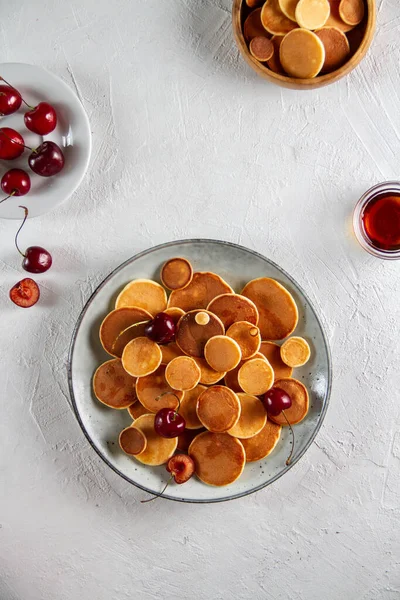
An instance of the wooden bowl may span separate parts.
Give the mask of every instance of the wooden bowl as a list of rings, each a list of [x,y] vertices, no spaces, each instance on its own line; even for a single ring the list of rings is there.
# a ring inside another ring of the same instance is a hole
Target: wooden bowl
[[[232,15],[233,30],[235,39],[241,53],[246,61],[258,75],[280,86],[300,90],[315,89],[328,85],[337,81],[348,74],[361,62],[368,50],[371,44],[374,35],[376,22],[376,0],[365,0],[367,6],[366,15],[364,19],[364,33],[360,44],[358,48],[344,65],[335,71],[309,79],[300,79],[275,73],[262,63],[258,61],[251,55],[243,35],[242,25],[243,23],[243,12],[247,7],[245,0],[233,0]]]

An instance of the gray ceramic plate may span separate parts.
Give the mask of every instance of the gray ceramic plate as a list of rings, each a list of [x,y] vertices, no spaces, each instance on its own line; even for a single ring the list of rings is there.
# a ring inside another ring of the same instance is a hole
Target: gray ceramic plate
[[[117,295],[127,282],[136,278],[152,278],[159,281],[160,266],[168,259],[175,256],[183,256],[190,260],[196,270],[211,270],[219,274],[238,292],[253,278],[265,276],[277,279],[292,293],[297,303],[300,316],[296,334],[303,336],[310,342],[313,357],[306,366],[295,371],[295,377],[304,382],[310,393],[310,409],[306,419],[295,427],[296,440],[294,458],[289,467],[284,464],[290,450],[291,439],[288,429],[284,428],[281,438],[272,454],[263,461],[247,464],[241,477],[232,485],[222,488],[207,486],[194,477],[184,485],[171,484],[163,497],[186,502],[216,502],[237,498],[254,492],[268,485],[283,475],[302,457],[313,441],[322,423],[328,406],[331,384],[331,361],[327,341],[320,321],[308,298],[296,282],[278,266],[261,255],[238,245],[217,241],[201,239],[167,243],[141,253],[124,263],[106,278],[89,300],[79,318],[74,332],[69,355],[68,373],[71,397],[77,418],[90,444],[110,467],[127,480],[143,490],[158,493],[168,479],[165,467],[148,467],[124,454],[118,446],[118,433],[132,422],[128,412],[109,409],[97,401],[92,393],[91,382],[93,373],[100,363],[110,358],[103,350],[98,337],[100,322],[113,307]]]

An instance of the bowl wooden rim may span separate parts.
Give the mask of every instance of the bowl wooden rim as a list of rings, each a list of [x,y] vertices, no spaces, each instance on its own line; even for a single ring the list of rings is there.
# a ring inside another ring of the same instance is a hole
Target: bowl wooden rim
[[[299,79],[276,73],[266,67],[252,56],[249,51],[243,35],[241,19],[242,6],[246,0],[233,0],[232,13],[232,23],[234,36],[239,49],[246,62],[262,77],[267,79],[278,85],[295,89],[315,89],[335,82],[348,74],[359,64],[366,54],[372,42],[376,25],[376,0],[366,0],[368,14],[366,28],[363,38],[359,47],[352,57],[341,67],[333,72],[310,79]]]

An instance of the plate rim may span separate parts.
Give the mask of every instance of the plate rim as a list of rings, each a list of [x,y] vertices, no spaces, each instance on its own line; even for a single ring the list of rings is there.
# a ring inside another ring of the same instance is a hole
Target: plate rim
[[[52,204],[50,208],[38,214],[28,217],[29,219],[33,219],[41,217],[46,214],[52,212],[57,208],[65,204],[79,188],[88,172],[92,155],[93,146],[92,135],[89,117],[81,100],[75,90],[62,79],[59,75],[48,69],[40,65],[15,61],[11,62],[0,62],[0,70],[4,67],[27,67],[31,69],[36,69],[43,72],[58,83],[63,89],[67,88],[70,93],[75,97],[81,109],[86,130],[88,145],[88,153],[82,173],[75,185],[60,203]],[[12,221],[18,220],[18,217],[12,217],[0,216],[0,219]]]
[[[278,474],[273,477],[268,481],[248,490],[227,497],[211,499],[189,499],[182,497],[174,497],[164,493],[157,497],[168,500],[193,504],[207,504],[225,502],[245,497],[267,487],[279,479],[291,469],[305,454],[312,445],[322,426],[329,406],[332,387],[332,359],[330,347],[324,326],[319,315],[307,294],[294,278],[275,262],[258,252],[241,245],[231,242],[209,238],[192,238],[167,242],[153,246],[133,255],[110,272],[100,283],[89,297],[79,315],[73,331],[69,347],[67,362],[67,375],[69,392],[75,416],[89,444],[106,464],[110,468],[127,482],[141,490],[155,496],[154,491],[134,481],[112,464],[96,445],[90,436],[81,418],[74,395],[72,371],[72,361],[76,340],[85,315],[94,298],[113,276],[130,264],[141,258],[157,250],[167,248],[171,246],[198,243],[210,243],[228,246],[237,249],[243,250],[269,263],[286,276],[293,285],[299,289],[311,308],[320,327],[328,359],[328,384],[325,396],[324,406],[321,411],[319,421],[310,439],[297,457]]]

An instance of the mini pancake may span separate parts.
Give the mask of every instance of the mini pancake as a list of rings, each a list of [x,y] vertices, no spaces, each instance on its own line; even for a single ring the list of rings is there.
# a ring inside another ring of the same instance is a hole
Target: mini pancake
[[[187,356],[178,356],[166,365],[165,376],[166,380],[170,387],[176,390],[185,391],[191,390],[197,386],[200,380],[201,374],[200,368],[192,358]]]
[[[127,373],[135,377],[142,377],[150,374],[157,370],[161,363],[162,355],[160,347],[153,341],[145,337],[138,337],[127,344],[123,350],[122,359],[122,364]]]
[[[168,384],[165,378],[165,373],[166,367],[162,365],[155,372],[147,376],[139,378],[136,383],[136,393],[139,401],[145,408],[148,412],[156,412],[163,408],[168,408],[177,409],[179,403],[178,398],[180,402],[184,395],[182,391],[178,391],[171,388]]]
[[[271,38],[271,42],[273,43],[274,47],[274,53],[270,60],[267,61],[267,65],[269,69],[276,73],[280,74],[284,74],[284,70],[281,64],[279,54],[280,50],[280,46],[284,38],[284,35],[276,35]]]
[[[146,449],[147,444],[147,440],[144,434],[140,429],[132,427],[128,427],[122,431],[119,436],[119,444],[121,448],[126,454],[131,455],[138,455]]]
[[[329,0],[330,6],[330,16],[324,26],[334,27],[345,33],[353,29],[353,26],[349,25],[344,22],[340,16],[339,10],[340,0]]]
[[[227,432],[234,437],[242,439],[250,438],[258,434],[262,430],[266,423],[267,419],[267,414],[265,408],[259,398],[245,393],[237,393],[241,406],[241,415],[236,425]]]
[[[315,33],[323,43],[325,50],[325,59],[322,72],[330,72],[336,70],[345,63],[350,51],[349,41],[344,33],[338,29],[333,27],[324,27],[315,32]]]
[[[127,373],[122,366],[121,360],[117,359],[113,359],[104,363],[98,367],[94,374],[92,383],[93,387],[93,392],[98,400],[109,407],[120,410],[125,409],[132,405],[136,402],[137,398],[135,391],[135,385],[136,379]]]
[[[165,310],[163,312],[169,315],[173,320],[175,324],[176,325],[177,325],[181,317],[185,314],[183,310],[177,307],[170,307],[172,308],[168,308]]]
[[[294,22],[286,17],[284,13],[280,9],[278,0],[266,0],[261,10],[261,21],[264,28],[270,33],[274,35],[284,35],[298,27],[297,23]]]
[[[302,366],[308,362],[311,353],[309,343],[308,345],[307,341],[300,337],[293,336],[286,340],[282,345],[280,351],[281,357],[283,362],[289,366],[293,368]]]
[[[204,354],[204,347],[209,339],[217,335],[223,335],[225,332],[224,326],[218,317],[212,313],[207,311],[210,318],[209,322],[205,325],[199,325],[196,321],[196,316],[201,312],[207,312],[195,310],[187,313],[179,320],[175,338],[177,344],[185,354],[194,357],[202,357]]]
[[[231,390],[224,386],[217,385],[206,389],[199,397],[197,403],[197,415],[200,421],[208,430],[219,433],[227,431],[233,427],[239,419],[241,407],[237,395]]]
[[[291,408],[285,410],[286,416],[291,425],[297,424],[303,420],[307,414],[309,406],[309,396],[306,387],[298,380],[290,378],[276,380],[274,386],[282,389],[291,397],[292,403]],[[287,426],[287,422],[282,414],[275,416],[271,416],[270,419],[274,422],[280,425]]]
[[[194,358],[201,371],[200,384],[207,385],[207,386],[216,384],[225,377],[225,372],[220,372],[216,371],[210,367],[205,359],[197,357],[198,358]]]
[[[295,22],[296,22],[295,10],[299,0],[278,0],[279,2],[279,6],[284,15],[288,18]]]
[[[147,445],[144,451],[134,457],[144,464],[155,466],[165,464],[174,453],[177,447],[177,438],[165,438],[160,436],[155,432],[154,425],[155,414],[145,414],[138,418],[131,427],[139,429],[144,435],[147,440]]]
[[[185,429],[184,431],[178,438],[177,449],[183,452],[187,452],[190,445],[193,440],[200,432],[206,431],[203,427],[201,430],[197,429],[191,429],[193,430]]]
[[[260,348],[261,340],[260,332],[257,326],[256,326],[244,321],[238,321],[229,327],[226,333],[226,335],[236,341],[240,347],[242,359],[243,360],[250,358],[256,354]]]
[[[248,439],[240,439],[244,447],[246,456],[246,462],[254,462],[265,458],[273,451],[280,438],[282,426],[276,424],[269,420],[268,420],[261,431],[253,437]]]
[[[245,453],[242,443],[237,439],[225,433],[214,433],[206,431],[196,436],[190,445],[188,452],[195,463],[195,473],[200,480],[209,485],[218,486],[223,486],[231,484],[239,478],[243,471],[245,463]]]
[[[226,386],[236,393],[243,391],[239,384],[238,379],[238,373],[241,367],[246,361],[241,361],[238,366],[234,369],[226,373],[224,379]],[[259,358],[265,360],[265,356],[260,353],[256,353],[253,358]]]
[[[241,350],[239,345],[235,340],[223,335],[211,337],[206,344],[204,350],[205,358],[210,367],[219,372],[227,372],[237,367],[241,360]]]
[[[298,24],[301,28],[312,30],[319,29],[325,25],[330,15],[330,5],[328,0],[299,0],[295,12],[295,17]]]
[[[211,272],[197,272],[193,274],[192,281],[184,289],[172,291],[168,303],[168,307],[178,307],[186,312],[197,309],[206,309],[212,299],[221,294],[233,292],[232,288],[219,276]]]
[[[101,325],[99,334],[101,343],[106,352],[116,357],[120,358],[124,348],[128,342],[137,337],[144,335],[145,323],[152,319],[152,315],[143,309],[135,307],[126,307],[114,310],[105,317]],[[144,323],[134,327],[130,327],[138,323]]]
[[[161,364],[166,365],[170,362],[175,358],[184,354],[174,341],[170,343],[160,346],[162,354],[162,359]]]
[[[285,338],[293,332],[298,322],[298,312],[296,304],[293,298],[286,288],[272,278],[260,278],[251,281],[246,285],[242,293],[245,296],[250,298],[256,305],[260,316],[258,326],[260,329],[262,339],[273,340],[279,340]]]
[[[192,430],[193,429],[199,429],[204,427],[198,418],[196,410],[198,398],[207,388],[202,385],[198,385],[193,389],[186,392],[180,404],[179,410],[179,414],[185,419],[186,425],[186,429]]]
[[[266,359],[255,358],[244,362],[239,371],[238,376],[238,382],[243,391],[248,394],[257,396],[266,393],[272,386],[274,382],[274,373],[272,367]]]
[[[365,9],[364,0],[341,0],[339,7],[339,14],[343,22],[353,27],[357,25],[362,21],[364,17]]]
[[[164,311],[167,307],[167,296],[163,287],[154,281],[146,279],[138,279],[132,281],[126,285],[117,298],[116,303],[116,308],[129,307],[137,307],[145,309],[147,311],[153,316],[160,312]]]
[[[210,315],[209,313],[204,311],[199,311],[195,316],[195,322],[199,325],[203,325],[201,326],[207,325],[210,321]]]
[[[259,8],[250,13],[250,14],[246,19],[244,23],[243,30],[243,34],[246,41],[249,42],[255,37],[265,35],[267,33],[261,22],[261,8]]]
[[[186,287],[192,279],[193,275],[193,269],[189,261],[183,258],[173,258],[166,262],[163,267],[161,273],[161,281],[165,287],[171,290],[177,290]]]
[[[275,380],[276,379],[291,377],[293,370],[292,368],[285,364],[282,360],[280,352],[280,346],[273,342],[262,342],[260,348],[259,352],[268,360],[272,367],[274,371]]]
[[[148,414],[149,410],[144,407],[141,403],[140,401],[137,401],[127,409],[129,414],[133,420],[135,420],[144,414]]]
[[[274,51],[274,46],[270,39],[264,36],[257,36],[250,41],[249,48],[251,55],[257,60],[261,62],[265,62],[272,58]]]
[[[246,321],[255,325],[257,325],[259,317],[257,308],[251,300],[241,295],[232,293],[222,294],[211,301],[207,308],[207,310],[218,316],[226,329],[227,329],[234,323],[238,321]]]
[[[246,0],[246,3],[249,8],[254,8],[261,5],[265,0]]]
[[[283,67],[288,74],[293,77],[306,79],[316,77],[321,70],[323,66],[325,58],[325,50],[322,42],[316,34],[306,29],[296,29],[285,36],[280,48],[280,60]]]

